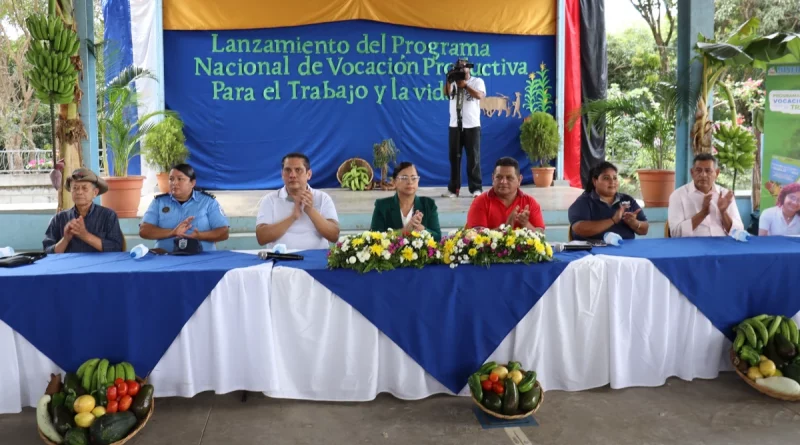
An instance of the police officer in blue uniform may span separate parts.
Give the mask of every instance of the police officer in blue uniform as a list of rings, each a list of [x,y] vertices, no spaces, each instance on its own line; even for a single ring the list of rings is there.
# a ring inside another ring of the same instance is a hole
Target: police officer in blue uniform
[[[199,240],[203,251],[216,251],[215,243],[227,240],[229,236],[229,222],[218,202],[213,195],[195,189],[196,177],[194,169],[189,164],[178,164],[169,171],[170,192],[156,196],[143,217],[139,232],[141,239],[157,240],[154,247],[170,252],[174,250],[175,238],[187,238]]]

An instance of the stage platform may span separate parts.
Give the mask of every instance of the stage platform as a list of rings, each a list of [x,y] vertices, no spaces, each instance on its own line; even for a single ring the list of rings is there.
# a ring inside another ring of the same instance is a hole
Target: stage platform
[[[11,246],[18,250],[41,250],[41,240],[51,217],[55,211],[55,203],[38,203],[34,204],[0,204],[0,246]],[[270,191],[264,190],[242,191],[213,191],[231,221],[231,238],[225,242],[218,244],[220,249],[259,249],[254,232],[259,201]],[[522,189],[535,197],[542,207],[548,238],[553,241],[566,241],[568,225],[567,209],[583,191],[579,189],[563,186],[540,188],[527,186]],[[330,194],[336,205],[343,233],[351,233],[369,229],[375,199],[391,196],[394,192],[388,191],[371,191],[357,192],[341,189],[322,189]],[[439,196],[447,190],[443,187],[420,188],[420,195],[435,198],[438,207],[441,226],[444,232],[464,225],[472,197],[446,198]],[[138,218],[127,218],[120,221],[129,246],[144,242],[147,246],[153,243],[138,238],[138,225],[140,220],[153,198],[154,194],[142,197]],[[667,213],[665,208],[645,209],[651,224],[650,237],[662,237]],[[738,203],[741,208],[749,208],[749,200]]]

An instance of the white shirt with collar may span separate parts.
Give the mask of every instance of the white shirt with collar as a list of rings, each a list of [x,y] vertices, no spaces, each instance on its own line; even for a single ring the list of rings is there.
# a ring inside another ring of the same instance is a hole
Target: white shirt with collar
[[[319,233],[308,215],[302,210],[300,217],[290,226],[282,237],[266,245],[266,248],[272,248],[278,244],[285,244],[288,250],[328,249],[330,245],[328,240]],[[291,200],[285,187],[265,195],[260,202],[256,224],[275,224],[291,216],[295,203]],[[332,199],[327,193],[313,189],[308,185],[308,190],[312,192],[314,208],[327,220],[334,220],[338,222],[338,216]]]
[[[727,236],[728,232],[724,229],[720,213],[717,206],[720,196],[728,194],[728,190],[715,184],[710,192],[713,196],[711,202],[708,216],[692,231],[692,219],[701,209],[706,195],[695,187],[693,181],[673,191],[670,197],[668,211],[668,220],[671,237],[706,237]],[[732,221],[731,230],[736,229],[745,230],[734,198],[726,212]]]
[[[796,213],[787,224],[783,214],[782,208],[776,206],[767,209],[762,212],[759,218],[759,229],[767,231],[769,236],[773,236],[800,235],[800,217]]]

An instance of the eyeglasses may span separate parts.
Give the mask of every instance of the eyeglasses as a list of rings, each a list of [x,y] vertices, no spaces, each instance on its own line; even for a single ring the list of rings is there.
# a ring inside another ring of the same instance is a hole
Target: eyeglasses
[[[799,197],[795,195],[790,195],[786,196],[785,200],[790,201],[793,203],[797,204],[800,203],[800,197]]]
[[[402,176],[398,176],[398,180],[406,182],[417,182],[421,179],[420,178],[419,176],[415,176],[401,175]]]
[[[709,168],[705,168],[697,167],[693,169],[696,174],[700,175],[705,174],[709,176],[715,173],[715,169]]]

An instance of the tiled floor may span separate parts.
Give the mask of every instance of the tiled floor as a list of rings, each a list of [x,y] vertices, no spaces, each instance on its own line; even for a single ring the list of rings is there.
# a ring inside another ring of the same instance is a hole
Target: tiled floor
[[[241,403],[241,393],[218,395],[203,393],[191,399],[157,399],[155,414],[143,432],[127,444],[132,445],[242,445],[256,444],[297,445],[379,444],[384,445],[488,445],[514,445],[504,429],[483,430],[472,413],[470,399],[447,396],[439,396],[417,401],[401,401],[385,394],[368,403],[326,403],[270,399],[258,394],[250,394],[247,403]],[[614,390],[606,388],[580,392],[548,392],[537,418],[540,426],[521,429],[530,444],[580,445],[585,444],[633,445],[648,444],[764,444],[795,443],[800,431],[800,405],[771,399],[756,392],[732,373],[724,373],[714,380],[687,382],[672,378],[663,387]],[[0,416],[0,444],[33,445],[42,443],[36,433],[35,412],[27,408],[22,414]]]

